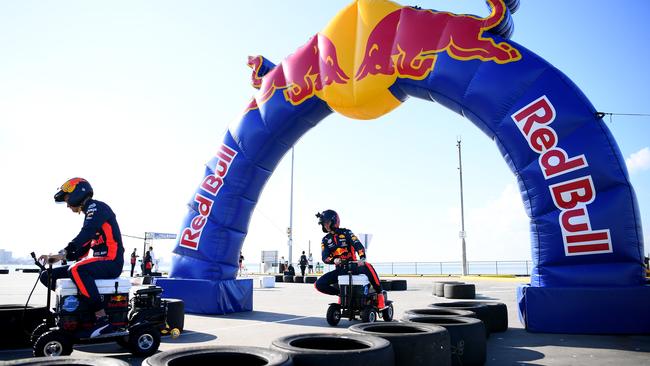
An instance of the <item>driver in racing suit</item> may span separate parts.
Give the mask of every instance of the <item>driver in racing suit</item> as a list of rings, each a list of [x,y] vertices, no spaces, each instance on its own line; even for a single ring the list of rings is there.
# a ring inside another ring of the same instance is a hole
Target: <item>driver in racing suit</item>
[[[53,268],[52,275],[52,287],[56,286],[56,280],[60,278],[71,278],[77,287],[80,297],[85,300],[96,316],[96,322],[89,332],[88,337],[91,338],[110,333],[116,329],[110,324],[94,279],[112,279],[121,275],[124,259],[124,252],[120,230],[115,215],[109,206],[103,202],[92,199],[93,191],[89,183],[83,178],[72,178],[64,183],[54,197],[56,203],[66,202],[68,207],[75,213],[84,213],[85,219],[81,231],[68,245],[57,254],[43,255],[39,257],[39,261],[54,263],[61,260],[76,261],[73,265],[69,265]],[[40,278],[41,282],[47,286],[47,273],[43,272]],[[87,256],[92,248],[93,256]]]
[[[328,233],[323,238],[321,245],[323,262],[336,265],[335,269],[321,276],[315,283],[315,288],[320,292],[331,295],[339,295],[340,291],[331,285],[337,282],[338,276],[347,274],[347,270],[343,264],[344,261],[357,261],[359,267],[353,268],[353,274],[365,274],[368,278],[373,288],[377,294],[378,307],[380,310],[385,308],[385,301],[378,276],[376,272],[370,263],[366,262],[365,250],[362,243],[358,239],[349,229],[339,228],[339,216],[334,210],[326,210],[321,213],[315,214],[318,218],[323,232]],[[359,258],[357,259],[356,253],[358,253]]]

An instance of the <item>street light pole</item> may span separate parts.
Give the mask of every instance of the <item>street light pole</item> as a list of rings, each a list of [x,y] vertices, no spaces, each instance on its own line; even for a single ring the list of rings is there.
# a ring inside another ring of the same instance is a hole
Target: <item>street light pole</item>
[[[292,227],[293,205],[293,191],[294,169],[294,147],[292,147],[291,152],[291,168],[290,201],[290,217],[288,233],[288,248],[289,246],[288,260],[289,264],[292,264],[292,250],[293,232]]]
[[[461,231],[459,235],[462,241],[462,273],[465,277],[468,273],[466,254],[466,243],[465,238],[466,236],[464,222],[464,211],[463,190],[462,169],[461,146],[461,138],[458,136],[457,141],[459,164],[460,190],[461,216]]]

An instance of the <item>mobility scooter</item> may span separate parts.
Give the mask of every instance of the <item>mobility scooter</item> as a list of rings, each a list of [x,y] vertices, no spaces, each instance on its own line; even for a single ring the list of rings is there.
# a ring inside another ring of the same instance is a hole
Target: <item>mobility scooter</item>
[[[161,333],[166,324],[166,308],[161,300],[162,288],[154,286],[146,287],[136,291],[130,300],[130,280],[126,278],[114,278],[116,279],[95,280],[103,301],[107,315],[116,332],[91,338],[88,331],[94,324],[95,314],[89,309],[82,298],[78,296],[75,284],[69,279],[58,279],[56,289],[56,302],[52,316],[45,320],[33,330],[31,337],[34,356],[63,356],[71,354],[74,344],[115,342],[128,349],[133,355],[142,357],[154,354],[159,349]],[[35,263],[42,271],[46,271],[49,285],[51,285],[52,262],[46,267],[37,260],[33,251],[31,255]],[[47,309],[51,310],[51,291],[47,291]]]
[[[377,294],[370,284],[368,278],[363,274],[353,275],[358,265],[356,261],[349,261],[342,263],[347,269],[347,275],[342,275],[338,277],[338,281],[340,292],[338,303],[331,303],[328,308],[326,316],[327,322],[332,326],[337,326],[343,316],[351,321],[356,319],[358,315],[362,322],[375,322],[380,317],[387,322],[392,321],[394,311],[392,301],[388,300],[386,291],[382,291],[385,301],[385,306],[382,310],[377,307]]]

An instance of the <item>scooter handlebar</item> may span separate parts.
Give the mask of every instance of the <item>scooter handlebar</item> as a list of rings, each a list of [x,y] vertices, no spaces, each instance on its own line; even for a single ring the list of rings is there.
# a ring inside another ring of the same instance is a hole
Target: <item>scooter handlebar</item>
[[[36,256],[35,252],[31,252],[30,255],[33,259],[36,266],[38,266],[41,270],[45,270],[45,266],[39,262],[37,257]]]

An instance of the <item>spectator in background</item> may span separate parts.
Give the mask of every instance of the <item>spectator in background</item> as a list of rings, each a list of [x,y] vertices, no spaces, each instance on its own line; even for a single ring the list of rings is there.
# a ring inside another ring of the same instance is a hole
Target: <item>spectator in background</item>
[[[279,273],[284,273],[287,269],[285,265],[286,260],[285,262],[284,256],[282,256],[279,263]]]
[[[239,265],[239,276],[243,275],[242,274],[243,269],[243,265],[244,257],[242,252],[240,250]]]
[[[137,259],[139,256],[137,254],[137,250],[138,249],[134,248],[132,254],[131,252],[130,261],[131,267],[130,276],[133,277],[134,275],[134,270],[137,260]]]
[[[308,262],[307,258],[305,254],[305,251],[302,251],[302,254],[299,261],[300,271],[301,269],[301,274],[304,278],[305,274],[305,270],[307,266]]]
[[[143,261],[143,276],[150,276],[151,274],[153,265],[152,260],[151,250],[147,250],[145,254]]]
[[[152,269],[155,271],[158,271],[158,260],[154,254],[153,248],[151,245],[149,248],[149,251],[151,258]],[[151,274],[151,270],[149,271],[150,273],[148,274]]]

